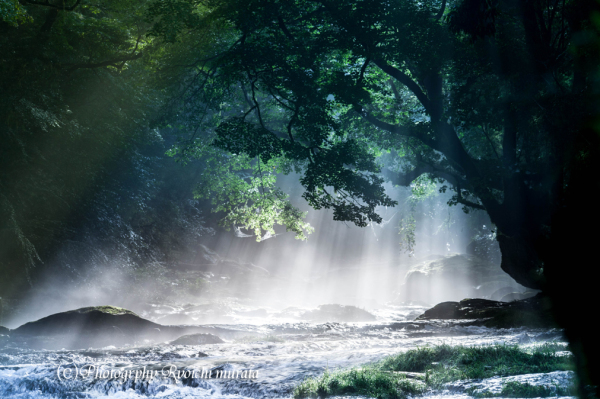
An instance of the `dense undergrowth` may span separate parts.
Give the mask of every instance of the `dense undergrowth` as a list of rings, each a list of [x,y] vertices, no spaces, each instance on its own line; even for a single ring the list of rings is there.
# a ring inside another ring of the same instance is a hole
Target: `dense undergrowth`
[[[506,376],[574,369],[573,356],[559,354],[565,351],[565,346],[555,343],[547,343],[540,346],[526,349],[516,346],[501,345],[470,347],[443,345],[422,347],[388,357],[377,363],[367,365],[359,369],[332,371],[326,371],[321,377],[305,379],[294,391],[294,398],[323,397],[334,395],[361,395],[378,398],[403,398],[422,394],[429,389],[442,389],[446,383],[459,380],[490,378],[496,376]],[[544,397],[570,394],[575,390],[571,387],[554,387],[534,386],[511,381],[504,386],[501,395],[505,397]],[[493,395],[483,393],[467,392],[474,396],[484,397]],[[404,372],[411,372],[409,379]]]

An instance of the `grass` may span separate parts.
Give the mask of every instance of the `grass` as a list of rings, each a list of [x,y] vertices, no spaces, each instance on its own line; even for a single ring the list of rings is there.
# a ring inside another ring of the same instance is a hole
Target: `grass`
[[[416,380],[412,380],[398,374],[383,371],[374,366],[367,366],[359,370],[355,369],[326,372],[319,378],[315,378],[307,379],[294,389],[294,398],[305,398],[309,397],[314,398],[335,395],[360,395],[385,399],[395,399],[404,398],[408,395],[418,395],[424,393],[427,388],[426,383]]]
[[[441,389],[447,383],[455,380],[488,378],[496,376],[506,376],[574,369],[573,359],[572,355],[560,356],[556,354],[565,350],[564,345],[550,343],[526,350],[517,346],[501,345],[471,347],[442,345],[422,347],[388,357],[377,363],[365,366],[360,370],[343,370],[332,372],[327,372],[320,377],[307,379],[295,388],[294,398],[321,397],[333,395],[361,395],[379,398],[403,398],[409,395],[413,396],[424,393],[428,389]],[[548,388],[539,388],[528,384],[508,383],[503,391],[506,397],[515,397],[525,390],[532,392]],[[423,381],[405,378],[402,374],[396,372],[409,372],[424,373]]]

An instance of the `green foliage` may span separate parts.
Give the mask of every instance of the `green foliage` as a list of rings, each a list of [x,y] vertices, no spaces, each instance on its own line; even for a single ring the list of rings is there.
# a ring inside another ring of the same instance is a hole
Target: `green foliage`
[[[428,383],[433,387],[439,388],[445,383],[459,379],[490,378],[494,376],[506,376],[533,373],[540,373],[561,370],[574,370],[574,357],[557,355],[556,352],[564,349],[551,344],[546,344],[532,349],[531,353],[517,346],[500,345],[473,347],[451,346],[444,344],[439,346],[429,347],[423,347],[393,356],[384,360],[381,367],[386,370],[425,372],[429,374]]]
[[[416,244],[416,239],[415,235],[416,227],[416,222],[414,216],[414,206],[411,205],[410,213],[406,216],[401,216],[398,225],[398,229],[400,237],[400,250],[412,255],[414,252]]]
[[[291,165],[282,157],[271,158],[264,162],[261,158],[253,159],[245,153],[237,154],[230,154],[212,146],[204,146],[201,150],[197,150],[193,155],[202,159],[205,164],[199,183],[195,191],[196,198],[210,199],[214,206],[213,211],[225,213],[220,223],[229,230],[230,225],[237,229],[243,228],[251,231],[259,242],[276,234],[274,225],[285,225],[287,230],[295,233],[297,239],[306,240],[306,234],[310,234],[314,229],[307,223],[301,220],[307,215],[293,206],[287,199],[288,195],[282,192],[276,185],[276,173],[289,172]],[[174,147],[169,153],[173,155],[179,154],[181,150]]]
[[[402,398],[422,394],[428,389],[441,389],[448,382],[464,379],[476,379],[574,369],[574,361],[572,356],[562,356],[556,353],[565,350],[564,346],[551,343],[547,343],[527,350],[516,346],[499,345],[471,347],[442,345],[421,347],[388,357],[377,363],[364,366],[362,369],[343,370],[332,372],[328,371],[318,378],[308,378],[294,389],[294,398],[321,397],[335,395],[361,395],[380,398]],[[543,397],[560,395],[573,394],[575,388],[535,387],[528,384],[508,383],[503,387],[501,397],[537,397],[530,395],[538,394]],[[424,383],[415,379],[408,379],[400,372],[409,372],[424,373]],[[477,397],[477,392],[474,388],[468,393]]]
[[[32,20],[31,19],[21,5],[18,0],[0,0],[0,20],[5,22],[13,26],[18,26],[19,23],[24,23]]]
[[[98,0],[77,2],[0,1],[0,52],[5,55],[0,64],[0,136],[0,239],[4,244],[0,250],[0,294],[8,296],[18,293],[47,267],[59,267],[64,279],[79,278],[87,266],[101,267],[116,258],[123,267],[138,267],[150,261],[166,261],[166,252],[179,250],[211,230],[204,228],[197,201],[192,201],[190,173],[174,172],[173,160],[164,157],[164,152],[173,142],[167,129],[162,134],[155,128],[159,113],[173,92],[173,67],[168,74],[159,72],[178,57],[176,49],[146,35],[150,27],[144,20],[149,3],[145,1]],[[173,188],[175,180],[182,185]]]
[[[407,186],[423,175],[454,193],[448,205],[461,205],[466,213],[473,209],[486,210],[500,231],[516,240],[531,237],[525,244],[532,258],[507,269],[521,283],[538,288],[541,265],[536,253],[537,239],[546,239],[550,217],[562,200],[558,198],[571,176],[565,167],[573,158],[562,153],[577,153],[572,145],[582,133],[581,123],[595,112],[593,81],[599,59],[591,44],[578,47],[578,37],[598,37],[600,32],[591,20],[596,4],[568,0],[562,3],[527,2],[521,7],[508,0],[492,1],[464,0],[449,4],[435,0],[417,1],[330,1],[284,0],[262,2],[235,0],[154,0],[150,20],[155,22],[154,35],[168,41],[184,41],[191,33],[205,32],[206,26],[222,25],[227,32],[219,41],[219,49],[190,67],[200,78],[185,91],[196,104],[214,108],[217,92],[230,106],[229,112],[220,112],[219,146],[230,151],[260,157],[263,161],[280,156],[302,163],[304,197],[313,208],[333,208],[335,220],[351,221],[360,226],[382,222],[375,207],[396,205],[383,191],[381,175],[395,184]],[[415,195],[424,196],[431,190],[416,182]],[[374,160],[384,153],[389,160],[382,169]]]
[[[397,374],[383,372],[375,367],[371,366],[366,366],[361,369],[343,370],[331,372],[327,371],[319,378],[310,378],[305,380],[294,389],[294,398],[312,398],[339,395],[356,395],[372,397],[380,399],[390,399],[405,398],[424,393],[426,388],[423,382],[408,379],[404,376]]]

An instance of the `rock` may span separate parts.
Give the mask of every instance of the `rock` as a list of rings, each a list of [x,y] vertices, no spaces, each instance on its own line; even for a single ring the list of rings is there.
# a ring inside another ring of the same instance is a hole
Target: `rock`
[[[193,326],[182,326],[162,325],[142,318],[128,310],[112,306],[98,306],[85,308],[54,314],[33,322],[27,323],[10,332],[10,341],[20,347],[26,347],[34,349],[79,349],[93,347],[120,346],[152,342],[163,342],[172,340],[187,334],[192,334],[222,331],[233,334],[234,332],[216,328]]]
[[[136,314],[128,310],[112,306],[96,306],[83,308],[51,315],[36,321],[27,323],[14,330],[12,335],[17,339],[26,341],[36,348],[64,347],[83,348],[94,346],[122,345],[136,339],[153,338],[159,336],[161,325],[143,319]]]
[[[374,315],[363,309],[350,305],[327,304],[319,306],[318,310],[305,312],[302,316],[303,319],[307,320],[323,322],[349,322],[372,321],[376,319]]]
[[[522,293],[518,292],[512,292],[505,295],[500,299],[500,301],[505,302],[509,302],[517,300],[521,300],[529,298],[534,296],[538,293],[536,292],[530,291]]]
[[[1,326],[0,327],[0,335],[8,335],[8,334],[10,330],[8,328]]]
[[[457,301],[463,298],[486,297],[490,295],[500,287],[511,286],[519,287],[510,276],[503,271],[499,266],[472,255],[461,254],[459,255],[450,255],[439,259],[422,262],[412,266],[406,275],[401,291],[404,301],[415,300],[431,303],[437,303],[445,301]]]
[[[72,333],[77,334],[83,334],[96,333],[103,330],[112,331],[116,328],[125,333],[137,331],[141,327],[157,328],[161,326],[147,320],[143,319],[133,312],[126,309],[113,306],[98,306],[83,308],[51,315],[36,321],[27,323],[14,330],[14,333],[18,335],[45,335],[68,334]]]
[[[461,318],[458,312],[459,306],[459,302],[442,302],[430,309],[420,316],[419,316],[414,319],[456,319]]]
[[[497,301],[501,301],[502,299],[505,295],[513,293],[518,292],[515,288],[511,286],[506,286],[508,287],[503,287],[495,291],[491,294],[489,299]]]
[[[224,343],[224,341],[219,337],[215,335],[208,333],[199,333],[195,334],[191,334],[182,336],[169,343],[172,345],[200,345],[211,344]]]
[[[465,299],[459,302],[447,302],[441,303],[430,309],[415,320],[442,319],[452,319],[475,320],[473,324],[487,327],[504,328],[523,327],[540,328],[557,327],[550,312],[550,305],[547,297],[539,294],[531,298],[507,303],[483,299]]]

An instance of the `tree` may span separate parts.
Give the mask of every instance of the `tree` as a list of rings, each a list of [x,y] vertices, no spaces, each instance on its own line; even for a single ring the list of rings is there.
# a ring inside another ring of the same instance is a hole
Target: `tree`
[[[172,51],[146,35],[151,26],[144,20],[149,2],[100,0],[47,1],[9,0],[0,2],[0,203],[0,296],[11,299],[28,294],[28,290],[49,268],[64,281],[80,279],[86,268],[101,267],[116,260],[124,267],[141,267],[152,261],[167,261],[171,253],[189,250],[191,240],[210,231],[203,227],[200,205],[191,198],[195,171],[182,172],[164,153],[176,141],[172,129],[157,130],[153,123],[172,85],[169,73],[158,73],[170,62],[176,63],[177,47]]]
[[[314,208],[333,208],[335,218],[363,226],[369,221],[379,221],[375,206],[392,204],[382,189],[382,175],[396,184],[407,185],[424,174],[455,193],[449,205],[462,205],[464,210],[484,209],[497,228],[497,237],[502,253],[502,268],[521,284],[549,292],[558,311],[560,275],[556,257],[557,237],[566,238],[555,226],[581,226],[565,222],[583,191],[583,165],[595,165],[597,136],[591,126],[596,106],[599,27],[591,19],[599,5],[589,0],[544,1],[535,0],[385,1],[281,0],[277,1],[161,0],[162,11],[152,15],[159,25],[173,19],[170,10],[193,10],[195,18],[180,19],[182,27],[193,30],[218,21],[232,29],[228,46],[208,60],[200,70],[211,82],[210,89],[244,87],[247,104],[236,115],[222,121],[216,131],[216,146],[234,153],[268,158],[285,157],[303,169],[304,196]],[[597,347],[576,323],[566,326],[572,342],[579,339],[584,349],[577,358],[598,354]],[[391,153],[393,160],[382,168],[375,159],[381,153]],[[587,375],[599,387],[598,372]],[[263,118],[276,111],[276,117]]]

